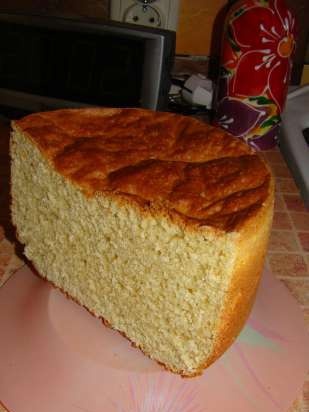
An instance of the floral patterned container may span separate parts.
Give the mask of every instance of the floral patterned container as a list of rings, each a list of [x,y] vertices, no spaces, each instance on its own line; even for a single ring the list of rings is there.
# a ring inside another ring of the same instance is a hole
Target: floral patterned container
[[[284,0],[239,0],[231,8],[227,16],[222,47],[221,63],[215,107],[215,123],[234,135],[243,139],[256,148],[262,150],[269,149],[276,144],[280,123],[280,117],[286,98],[290,75],[291,63],[291,56],[295,47],[295,20],[291,13],[286,6]]]

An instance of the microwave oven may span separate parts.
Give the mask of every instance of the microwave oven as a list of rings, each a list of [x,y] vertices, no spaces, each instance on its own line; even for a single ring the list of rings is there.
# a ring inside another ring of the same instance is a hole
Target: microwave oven
[[[0,105],[31,111],[40,111],[66,107],[100,106],[111,107],[140,107],[155,110],[163,110],[167,107],[170,84],[170,73],[173,62],[175,47],[175,32],[121,23],[110,23],[89,19],[81,21],[73,19],[28,15],[0,13]]]

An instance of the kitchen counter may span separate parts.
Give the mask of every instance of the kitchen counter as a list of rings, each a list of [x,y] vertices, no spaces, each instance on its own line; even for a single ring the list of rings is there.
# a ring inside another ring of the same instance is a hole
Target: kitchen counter
[[[275,276],[282,281],[296,299],[303,311],[306,323],[309,331],[309,212],[305,207],[292,177],[278,148],[262,153],[265,158],[270,164],[276,178],[276,194],[274,218],[266,264]],[[9,123],[0,119],[0,210],[0,286],[15,272],[25,264],[22,257],[21,248],[15,237],[13,228],[10,221],[9,210]],[[289,412],[309,412],[309,374],[308,374],[301,393],[289,410]],[[6,412],[5,408],[0,405],[0,412]]]

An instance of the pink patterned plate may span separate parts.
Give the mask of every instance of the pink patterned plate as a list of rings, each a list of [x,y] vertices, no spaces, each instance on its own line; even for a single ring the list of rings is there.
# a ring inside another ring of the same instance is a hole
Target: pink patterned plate
[[[33,275],[29,268],[23,267],[0,289],[0,322],[1,328],[0,351],[0,399],[11,412],[220,412],[225,411],[262,412],[286,411],[300,391],[309,367],[309,341],[300,309],[285,287],[265,270],[254,308],[250,318],[235,344],[199,378],[185,379],[168,372],[146,357],[119,334],[103,326],[100,321],[45,282]]]

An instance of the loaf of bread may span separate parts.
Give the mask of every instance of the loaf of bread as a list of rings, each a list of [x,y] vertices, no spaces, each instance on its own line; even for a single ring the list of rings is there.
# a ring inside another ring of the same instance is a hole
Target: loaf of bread
[[[262,271],[273,211],[273,179],[268,167],[260,157],[244,143],[221,130],[191,118],[139,109],[86,109],[62,110],[33,114],[14,122],[11,140],[12,174],[12,219],[27,256],[40,274],[96,316],[128,338],[147,355],[172,371],[185,376],[198,375],[225,351],[237,336],[249,314]]]

